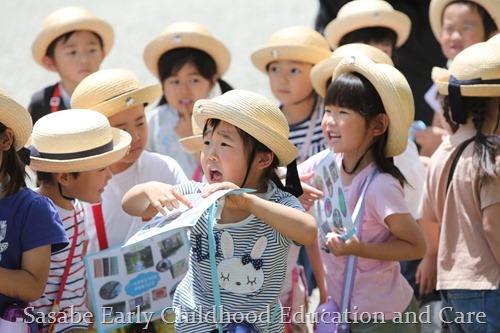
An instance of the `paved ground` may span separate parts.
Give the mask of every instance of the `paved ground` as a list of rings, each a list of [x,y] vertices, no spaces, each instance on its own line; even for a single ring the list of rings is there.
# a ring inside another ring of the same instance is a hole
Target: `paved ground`
[[[274,100],[269,88],[267,77],[255,68],[250,61],[250,53],[256,48],[265,44],[272,33],[285,27],[294,25],[313,26],[314,18],[319,4],[314,0],[184,0],[180,1],[168,0],[88,0],[84,1],[68,0],[1,0],[0,7],[4,15],[0,21],[0,87],[24,106],[28,105],[32,94],[44,87],[57,81],[57,75],[47,71],[38,65],[31,56],[31,45],[45,17],[55,10],[64,6],[75,5],[84,6],[95,14],[111,23],[115,30],[115,44],[109,55],[102,64],[102,68],[126,68],[137,74],[143,84],[154,84],[156,80],[145,67],[142,56],[145,45],[171,23],[184,20],[201,22],[216,36],[227,45],[232,55],[232,62],[228,72],[224,78],[236,88],[252,90]],[[311,299],[311,309],[315,308],[318,296],[314,293]]]

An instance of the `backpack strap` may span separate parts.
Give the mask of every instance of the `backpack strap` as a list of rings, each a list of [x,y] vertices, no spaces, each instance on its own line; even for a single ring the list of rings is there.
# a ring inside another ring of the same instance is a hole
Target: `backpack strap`
[[[456,166],[458,162],[459,157],[460,157],[465,149],[475,138],[473,137],[463,142],[459,147],[456,154],[453,158],[452,164],[450,168],[450,172],[449,172],[447,181],[446,192],[447,192],[452,180]]]

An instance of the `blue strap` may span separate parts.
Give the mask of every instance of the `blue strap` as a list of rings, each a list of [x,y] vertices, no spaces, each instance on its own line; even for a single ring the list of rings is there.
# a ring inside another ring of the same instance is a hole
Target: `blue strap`
[[[347,259],[344,280],[344,292],[342,296],[342,301],[341,308],[343,316],[342,321],[344,323],[348,322],[347,313],[349,310],[352,293],[357,262],[357,256],[353,255],[349,255]],[[354,227],[353,229],[359,237],[361,233],[363,217],[364,213],[364,200],[367,188],[369,184],[373,178],[378,172],[375,168],[367,178],[364,183],[361,193],[359,197],[352,215]]]

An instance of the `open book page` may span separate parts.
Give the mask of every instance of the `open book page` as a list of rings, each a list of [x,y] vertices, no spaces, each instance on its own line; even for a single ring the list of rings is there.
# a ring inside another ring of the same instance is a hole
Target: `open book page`
[[[335,156],[332,149],[325,158],[318,164],[314,170],[314,186],[324,192],[324,197],[316,201],[314,207],[314,212],[320,233],[322,242],[326,242],[330,233],[337,234],[345,240],[347,240],[357,232],[352,220],[351,214],[347,205],[347,199],[345,191],[343,187],[339,168],[335,160]]]

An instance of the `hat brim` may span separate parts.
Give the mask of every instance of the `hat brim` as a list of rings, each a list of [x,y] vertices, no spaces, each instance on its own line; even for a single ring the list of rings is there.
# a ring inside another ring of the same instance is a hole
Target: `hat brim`
[[[110,24],[98,18],[92,17],[85,17],[69,23],[65,22],[61,22],[61,24],[55,25],[41,31],[35,39],[32,46],[32,54],[37,63],[39,63],[42,67],[46,68],[42,61],[47,51],[47,49],[52,42],[60,36],[72,31],[90,31],[99,35],[103,43],[103,49],[106,56],[109,53],[114,43],[114,33]]]
[[[12,130],[14,134],[14,147],[16,151],[20,150],[25,144],[28,141],[31,134],[33,125],[31,116],[27,110],[21,105],[8,96],[2,91],[0,89],[0,123],[1,123]]]
[[[181,32],[174,34],[167,34],[161,35],[152,40],[146,47],[143,55],[146,66],[152,74],[159,78],[158,67],[158,61],[163,54],[174,49],[181,48],[193,48],[203,51],[213,58],[217,67],[217,74],[221,77],[226,73],[229,67],[231,59],[229,51],[224,45],[223,43],[212,37],[190,32],[191,33]]]
[[[35,171],[40,171],[53,173],[58,172],[81,172],[100,169],[115,163],[122,159],[128,152],[131,141],[131,137],[127,132],[112,127],[113,145],[113,150],[108,152],[83,158],[72,159],[64,160],[48,159],[40,157],[31,156],[30,168]]]
[[[161,96],[162,92],[161,87],[158,83],[150,86],[134,90],[117,96],[89,108],[103,114],[108,118],[123,111],[138,105],[151,104]],[[102,89],[116,89],[115,87],[111,87],[103,86]]]
[[[442,19],[443,13],[446,7],[456,0],[431,0],[429,7],[429,19],[431,28],[434,35],[437,41],[439,42],[441,41]],[[500,27],[500,1],[490,0],[468,0],[479,5],[485,9],[492,18],[496,25],[498,30]]]
[[[258,117],[253,117],[251,113],[243,114],[237,112],[229,106],[220,104],[207,99],[197,101],[195,105],[195,109],[193,113],[193,119],[200,128],[204,128],[208,119],[219,119],[235,126],[241,129],[269,148],[276,156],[279,162],[279,166],[286,166],[292,162],[298,155],[298,151],[291,141],[290,141],[267,124],[262,124],[255,120]]]
[[[197,153],[201,151],[203,146],[203,136],[201,135],[195,135],[191,136],[179,139],[178,141],[180,145],[183,150],[189,153]]]
[[[251,56],[251,59],[254,65],[262,72],[267,73],[267,66],[274,61],[285,60],[298,61],[313,64],[313,65],[324,59],[328,58],[332,52],[323,48],[311,46],[295,45],[274,45],[260,48],[254,51]]]
[[[496,97],[500,96],[500,84],[477,84],[473,85],[460,85],[460,95],[466,97]],[[449,76],[447,77],[442,77],[438,80],[435,83],[440,94],[446,96],[448,95],[449,83]]]
[[[324,34],[333,50],[338,47],[341,39],[347,34],[359,29],[374,27],[384,27],[392,30],[397,34],[396,46],[399,47],[405,43],[409,36],[411,28],[411,22],[407,15],[403,13],[395,11],[388,12],[384,11],[376,11],[356,14],[343,17],[338,17],[332,21],[325,27]]]
[[[358,55],[344,58],[335,69],[333,79],[337,78],[342,74],[352,72],[359,73],[372,83],[380,96],[386,113],[389,119],[388,136],[385,152],[386,157],[392,157],[403,153],[407,146],[409,129],[414,118],[414,102],[412,93],[408,83],[403,75],[395,67],[385,64],[377,64],[365,56]]]

